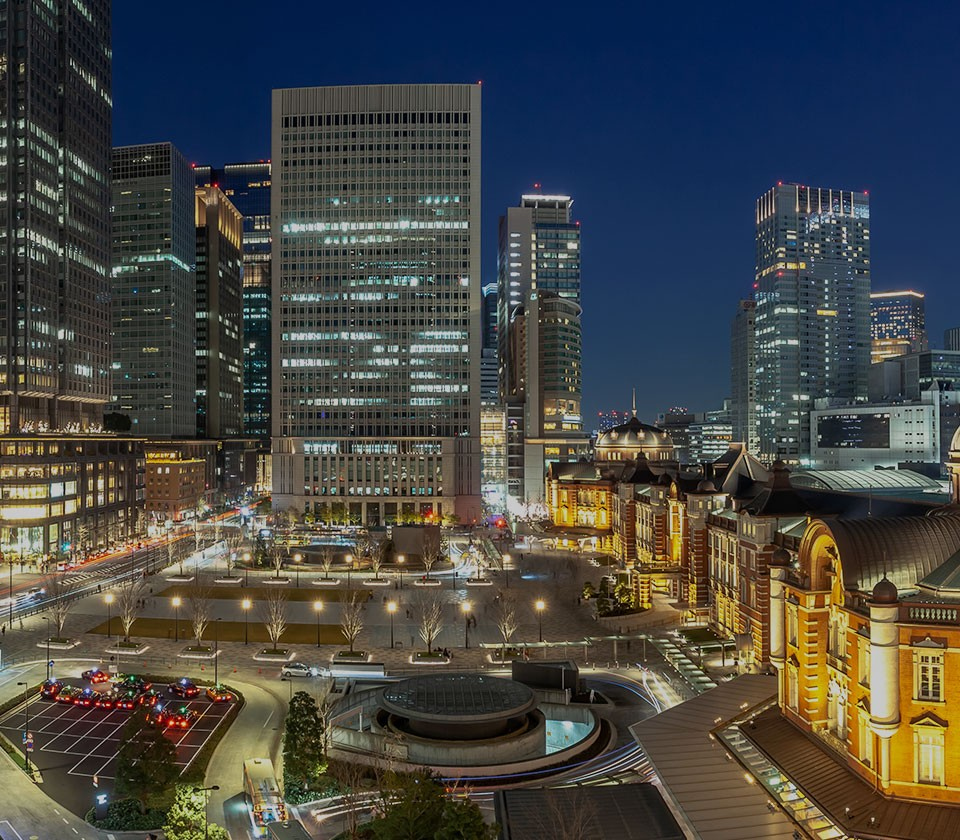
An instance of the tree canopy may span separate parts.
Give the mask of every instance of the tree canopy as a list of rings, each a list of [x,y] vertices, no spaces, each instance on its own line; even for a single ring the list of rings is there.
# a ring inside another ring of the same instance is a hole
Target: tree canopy
[[[132,714],[123,729],[116,767],[116,789],[118,796],[128,796],[138,801],[142,813],[146,812],[147,804],[155,798],[163,796],[180,775],[180,771],[176,764],[176,750],[174,744],[164,736],[162,729],[149,723],[147,709],[139,709]]]

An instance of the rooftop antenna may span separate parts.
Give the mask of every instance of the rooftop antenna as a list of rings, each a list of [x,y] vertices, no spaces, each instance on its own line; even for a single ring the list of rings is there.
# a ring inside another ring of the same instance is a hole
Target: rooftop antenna
[[[632,392],[632,414],[633,418],[637,418],[636,399],[636,389],[637,388],[633,387]]]

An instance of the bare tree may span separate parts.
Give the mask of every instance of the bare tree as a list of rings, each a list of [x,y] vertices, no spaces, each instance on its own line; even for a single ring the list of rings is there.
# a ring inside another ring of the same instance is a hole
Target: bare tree
[[[277,579],[279,579],[282,570],[287,559],[285,549],[280,546],[275,545],[271,547],[269,555],[271,564],[275,570]]]
[[[544,806],[538,813],[538,821],[544,834],[560,840],[591,840],[598,836],[597,818],[596,810],[580,788],[566,788],[562,789],[547,789],[543,791],[545,799]]]
[[[196,511],[196,515],[193,521],[193,526],[195,545],[195,552],[199,552],[201,547],[201,537],[199,511],[199,506]]]
[[[346,792],[342,795],[345,836],[351,840],[360,836],[358,832],[361,817],[364,807],[364,796],[361,790],[361,786],[367,772],[367,767],[359,762],[338,760],[330,765],[330,771],[340,788]]]
[[[422,557],[422,562],[426,572],[427,579],[430,579],[430,573],[433,567],[438,563],[442,556],[439,546],[431,545],[424,545]]]
[[[285,590],[273,588],[267,594],[265,599],[259,603],[258,609],[262,620],[266,628],[268,636],[272,643],[274,652],[278,649],[278,645],[287,625],[287,606],[288,596]]]
[[[69,613],[73,605],[73,597],[75,588],[66,582],[65,575],[61,573],[53,576],[49,581],[47,587],[47,596],[50,603],[49,612],[55,628],[57,639],[62,639],[64,627]]]
[[[371,568],[374,573],[374,580],[379,580],[379,573],[385,564],[389,548],[389,543],[387,539],[381,539],[373,543],[370,558]]]
[[[355,557],[359,562],[370,557],[373,546],[373,542],[367,533],[361,533],[356,538],[354,542],[354,551]]]
[[[86,553],[88,547],[90,534],[90,527],[86,521],[82,521],[78,526],[76,530],[76,543],[79,550],[82,554]]]
[[[122,582],[117,588],[116,600],[118,613],[124,633],[124,641],[129,642],[130,631],[138,615],[142,599],[143,587],[142,577],[134,577]]]
[[[227,536],[225,561],[226,569],[226,576],[231,578],[233,570],[236,566],[237,559],[244,542],[244,536],[241,528],[230,529]]]
[[[210,621],[211,605],[210,592],[208,588],[201,586],[198,579],[187,599],[188,605],[188,610],[194,634],[197,640],[198,647],[202,646],[202,640],[203,634]]]
[[[332,546],[326,545],[321,549],[320,556],[320,560],[324,573],[324,578],[329,580],[329,573],[333,565],[335,556],[334,551]]]
[[[341,609],[340,628],[349,645],[349,650],[353,652],[355,642],[364,628],[363,611],[365,598],[359,591],[350,590],[345,599],[340,602]]]
[[[422,590],[417,596],[414,602],[413,612],[418,625],[419,634],[426,646],[427,651],[432,650],[434,642],[444,627],[443,612],[443,602],[437,593],[428,593]]]
[[[494,619],[495,623],[503,638],[501,657],[501,663],[505,660],[505,648],[518,628],[517,610],[516,603],[510,594],[501,591],[498,597]]]
[[[172,539],[169,531],[167,531],[165,544],[167,553],[168,565],[172,565],[176,558],[177,552],[176,542]],[[183,570],[182,553],[178,561],[179,569],[179,575],[183,577]]]

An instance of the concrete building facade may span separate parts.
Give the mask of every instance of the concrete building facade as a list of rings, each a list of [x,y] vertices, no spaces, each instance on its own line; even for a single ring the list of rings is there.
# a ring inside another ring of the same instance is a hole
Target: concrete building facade
[[[416,515],[480,519],[480,85],[373,85],[274,91],[272,210],[273,238],[273,458],[274,506],[374,525]]]

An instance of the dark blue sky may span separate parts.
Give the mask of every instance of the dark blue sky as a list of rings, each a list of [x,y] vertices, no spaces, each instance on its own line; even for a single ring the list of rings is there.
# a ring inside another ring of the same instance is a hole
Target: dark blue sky
[[[754,198],[778,180],[871,191],[873,285],[876,290],[910,286],[927,292],[928,328],[934,346],[941,346],[943,328],[960,324],[960,286],[957,281],[957,153],[960,124],[957,46],[960,16],[956,3],[549,3],[349,3],[167,0],[161,4],[117,0],[114,4],[114,136],[118,144],[170,139],[192,160],[216,164],[269,157],[270,90],[275,87],[371,83],[483,81],[484,281],[495,278],[497,216],[536,181],[548,192],[570,192],[583,230],[584,392],[587,423],[599,409],[629,406],[630,387],[637,385],[639,411],[646,420],[677,403],[698,411],[718,406],[729,389],[729,324],[738,298],[749,294],[754,268]]]

